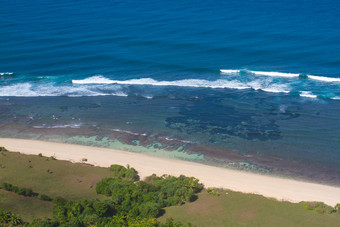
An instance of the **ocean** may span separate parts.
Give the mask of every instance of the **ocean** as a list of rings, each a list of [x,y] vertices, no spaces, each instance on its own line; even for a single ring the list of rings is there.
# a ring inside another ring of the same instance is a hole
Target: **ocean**
[[[113,148],[171,158],[175,158],[218,166],[340,186],[340,2],[331,0],[319,1],[312,0],[292,1],[265,0],[255,1],[188,1],[102,1],[48,0],[16,1],[0,0],[0,137],[9,137],[35,139]]]

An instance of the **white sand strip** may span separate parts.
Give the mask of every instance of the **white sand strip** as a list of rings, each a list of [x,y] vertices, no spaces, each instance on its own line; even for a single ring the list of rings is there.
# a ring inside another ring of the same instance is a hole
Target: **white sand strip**
[[[41,153],[45,156],[54,156],[58,159],[63,160],[68,160],[74,162],[81,162],[83,158],[87,158],[89,163],[98,166],[107,167],[113,164],[119,164],[125,166],[128,164],[137,170],[141,178],[148,176],[154,173],[158,175],[168,174],[177,176],[181,174],[197,178],[207,187],[218,187],[246,193],[252,193],[287,201],[295,202],[306,201],[321,201],[329,205],[333,206],[340,202],[340,188],[320,184],[303,182],[294,180],[274,177],[215,167],[196,163],[150,156],[142,154],[110,149],[48,142],[29,140],[0,138],[0,145],[11,151],[16,151],[25,154],[37,154]]]

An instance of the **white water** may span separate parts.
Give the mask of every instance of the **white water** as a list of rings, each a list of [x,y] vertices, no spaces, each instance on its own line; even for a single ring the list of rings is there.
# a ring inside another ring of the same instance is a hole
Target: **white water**
[[[296,73],[292,73],[274,72],[259,71],[245,70],[238,70],[224,69],[220,69],[220,72],[223,74],[233,74],[243,72],[251,73],[257,75],[263,76],[278,77],[290,78],[294,78],[298,77],[303,74]],[[322,81],[327,82],[340,82],[340,78],[327,77],[310,75],[307,74],[306,76],[310,79]]]

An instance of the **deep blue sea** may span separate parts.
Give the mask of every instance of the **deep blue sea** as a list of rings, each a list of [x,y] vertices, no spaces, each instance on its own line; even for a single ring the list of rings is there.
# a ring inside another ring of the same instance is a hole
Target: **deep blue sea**
[[[322,1],[310,0],[292,1],[266,0],[252,1],[240,0],[221,1],[217,0],[205,1],[136,1],[14,0],[0,0],[0,136],[37,139],[116,148],[166,157],[183,159],[213,165],[336,185],[340,185],[340,1],[326,0]]]

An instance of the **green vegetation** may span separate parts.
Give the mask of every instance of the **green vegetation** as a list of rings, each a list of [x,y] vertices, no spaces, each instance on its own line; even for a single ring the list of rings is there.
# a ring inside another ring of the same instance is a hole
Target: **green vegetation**
[[[219,189],[220,196],[213,196],[205,190],[198,194],[198,199],[192,203],[187,203],[182,206],[174,206],[165,208],[165,214],[157,219],[163,221],[170,217],[182,222],[189,222],[196,226],[340,226],[340,217],[339,213],[334,213],[330,214],[326,212],[321,214],[312,210],[306,210],[302,204],[278,201],[274,199],[269,199],[259,195],[241,193],[228,190],[223,190]]]
[[[47,201],[52,201],[52,198],[44,194],[41,194],[39,197],[40,200]]]
[[[57,225],[66,224],[73,226],[87,226],[91,225],[108,226],[158,226],[169,225],[172,223],[171,218],[165,222],[168,224],[160,224],[156,219],[161,213],[163,207],[174,205],[179,205],[192,201],[196,198],[195,194],[203,189],[196,178],[182,176],[178,177],[168,176],[157,177],[155,174],[149,177],[144,181],[138,181],[135,169],[114,165],[110,168],[113,173],[112,177],[105,178],[99,181],[96,185],[96,190],[98,194],[102,194],[111,198],[103,201],[96,199],[88,200],[70,201],[60,198],[53,200],[56,204],[53,209],[53,219],[44,221],[40,219],[39,224],[44,225],[51,222],[51,221]],[[177,223],[180,227],[182,224]]]
[[[14,214],[8,211],[6,211],[2,209],[0,209],[0,223],[2,223],[16,226],[18,225],[22,225],[24,223],[22,219]]]
[[[327,205],[322,202],[302,202],[302,203],[306,210],[313,210],[321,214],[323,213],[327,213],[329,214],[337,212],[338,205],[333,208],[333,207]]]
[[[131,167],[126,168],[122,166],[114,164],[116,165],[110,165],[110,170],[113,174],[113,176],[120,179],[124,179],[133,181],[137,181],[139,178],[139,177],[136,170],[133,168],[129,168]]]
[[[23,155],[16,153],[3,151],[0,147],[0,186],[0,226],[13,226],[17,225],[36,226],[159,226],[169,227],[178,226],[205,226],[336,226],[340,224],[339,204],[333,208],[322,203],[314,202],[303,202],[299,204],[278,201],[257,195],[240,193],[216,188],[203,189],[201,184],[195,178],[183,176],[176,177],[165,175],[161,176],[151,175],[141,182],[135,169],[118,165],[113,165],[109,168],[101,168],[79,163],[74,164],[41,156]],[[25,196],[25,192],[16,193],[30,189],[35,196]]]
[[[57,196],[53,199],[45,194],[40,194],[38,200],[37,193],[33,193],[33,190],[19,187],[7,182],[2,183],[1,187],[10,193],[15,192],[22,195],[28,196],[35,195],[34,200],[31,200],[32,203],[46,203],[53,206],[51,214],[46,216],[38,215],[33,220],[32,216],[25,224],[27,226],[58,226],[62,225],[67,226],[127,226],[186,226],[169,218],[162,224],[156,218],[163,213],[162,208],[168,206],[182,204],[193,201],[197,196],[195,194],[202,190],[202,186],[196,178],[182,176],[178,177],[167,176],[165,175],[160,177],[153,175],[147,178],[146,181],[140,181],[136,170],[130,167],[126,168],[118,165],[112,165],[108,170],[109,176],[102,179],[96,183],[95,189],[98,194],[105,195],[84,199],[74,199],[72,200]],[[0,223],[14,225],[23,223],[22,219],[10,212],[4,211],[7,216]],[[54,163],[60,161],[55,161],[51,162],[50,158],[44,159],[40,156],[37,156],[40,162],[44,162]],[[51,171],[49,168],[44,178],[49,177]],[[17,218],[21,221],[16,223],[10,220]],[[13,194],[9,194],[8,197],[14,201]],[[65,195],[65,192],[60,191],[59,195]],[[19,209],[14,209],[20,212],[23,211]],[[30,155],[30,159],[36,158]],[[8,210],[14,210],[10,206]],[[29,160],[30,164],[34,162]],[[33,167],[28,169],[34,169]],[[21,204],[15,205],[20,206]]]
[[[1,185],[0,189],[4,189],[4,190],[13,192],[19,195],[28,196],[36,196],[37,194],[38,193],[34,193],[32,189],[27,188],[23,188],[16,186],[12,186],[14,185],[5,182],[4,181]]]
[[[52,211],[54,203],[47,201],[42,201],[35,197],[27,197],[18,195],[14,193],[3,190],[0,190],[0,208],[4,209],[13,213],[19,216],[26,221],[31,221],[35,218],[45,218],[43,217],[52,218]]]
[[[7,152],[8,150],[6,148],[2,147],[0,147],[0,152]]]
[[[4,168],[0,168],[0,186],[4,181],[19,187],[32,189],[35,193],[48,195],[53,198],[57,196],[61,196],[69,200],[88,199],[96,198],[101,199],[104,197],[96,193],[95,188],[96,183],[101,179],[109,176],[112,174],[108,168],[97,167],[86,164],[77,163],[77,164],[67,161],[57,160],[52,160],[48,157],[40,157],[36,155],[25,155],[14,152],[0,152],[0,165]],[[0,200],[0,208],[2,207]]]
[[[207,191],[208,193],[214,196],[220,196],[220,189],[216,188],[208,188]]]

